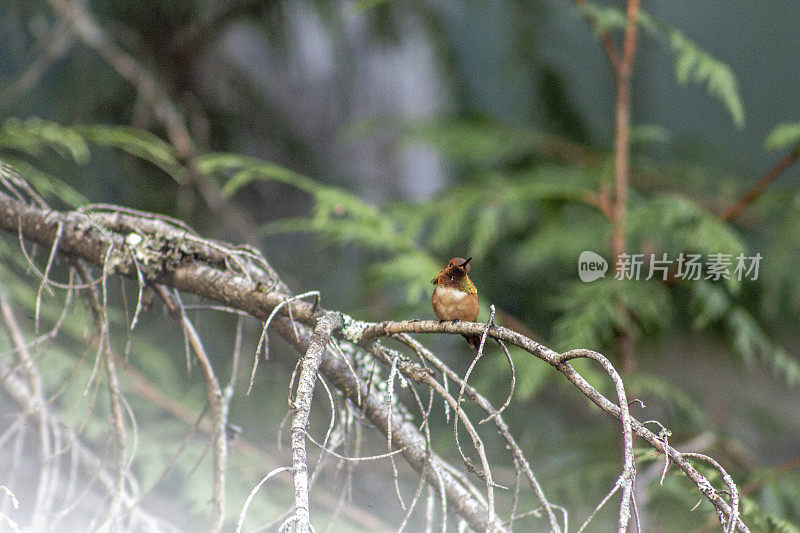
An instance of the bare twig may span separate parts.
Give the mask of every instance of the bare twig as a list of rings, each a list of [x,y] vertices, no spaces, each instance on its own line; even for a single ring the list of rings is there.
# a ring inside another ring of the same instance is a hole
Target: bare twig
[[[198,361],[206,386],[207,400],[209,404],[214,428],[213,459],[213,503],[210,527],[210,531],[220,531],[223,524],[225,512],[225,477],[228,445],[226,429],[229,401],[223,393],[203,344],[193,325],[186,315],[180,300],[174,301],[163,286],[156,285],[155,289],[164,302],[173,318],[181,323]]]
[[[582,533],[590,523],[599,511],[621,487],[623,484],[623,477],[621,476],[617,478],[617,479],[613,487],[606,495],[598,504],[579,528],[577,533]]]
[[[758,199],[767,187],[786,170],[796,163],[800,156],[800,143],[794,149],[786,154],[764,173],[758,181],[737,201],[722,212],[717,218],[722,222],[730,222],[735,219],[751,204]]]
[[[492,521],[494,513],[494,487],[488,462],[484,453],[482,440],[478,437],[477,433],[468,422],[467,416],[462,416],[461,404],[463,400],[464,392],[468,379],[475,366],[483,354],[488,331],[494,322],[495,309],[493,305],[490,308],[490,315],[480,339],[478,350],[469,367],[462,382],[458,397],[453,408],[455,410],[454,431],[454,438],[460,453],[467,466],[468,470],[472,467],[472,464],[462,451],[458,439],[458,423],[459,419],[463,420],[473,440],[473,443],[481,459],[484,470],[483,473],[487,486],[487,492],[488,512],[490,519],[486,527],[487,531],[492,531],[494,525]]]
[[[0,110],[5,110],[24,94],[39,81],[53,63],[69,51],[73,43],[73,38],[62,23],[48,33],[48,42],[43,44],[41,53],[37,57],[17,79],[3,88],[0,92]]]
[[[116,482],[103,526],[112,526],[119,518],[119,508],[123,493],[123,484],[126,472],[125,450],[126,432],[121,407],[121,394],[114,360],[111,354],[106,303],[105,298],[101,300],[94,285],[89,285],[86,290],[86,297],[93,315],[99,344],[102,348],[102,358],[106,371],[106,376],[115,442],[116,464]],[[87,284],[91,280],[88,270],[82,263],[77,266],[77,272],[82,281]],[[102,282],[105,295],[105,281]]]
[[[308,480],[308,470],[305,444],[306,432],[317,374],[328,343],[333,332],[343,326],[342,316],[338,313],[329,312],[319,318],[305,355],[302,361],[302,368],[298,382],[297,391],[294,403],[294,410],[291,433],[292,449],[292,471],[295,488],[295,528],[298,533],[307,533],[311,531],[309,505]]]
[[[552,509],[552,504],[548,501],[525,456],[509,430],[503,419],[487,399],[470,386],[466,384],[465,389],[467,396],[477,403],[488,413],[496,425],[501,436],[505,439],[514,459],[520,465],[536,495],[546,512],[552,531],[559,532],[560,528]],[[414,349],[440,372],[460,386],[462,382],[461,378],[441,361],[431,352],[406,333],[395,336],[400,340]]]
[[[724,529],[725,533],[733,533],[736,529],[736,524],[739,518],[739,503],[740,497],[736,486],[729,474],[726,471],[716,460],[706,455],[698,453],[687,453],[682,454],[686,458],[695,458],[707,462],[720,472],[722,478],[728,488],[729,496],[731,503],[732,513],[726,524],[725,515],[721,515],[721,523]]]
[[[671,431],[670,431],[659,422],[656,420],[649,420],[642,423],[644,425],[651,423],[659,426],[660,430],[658,434],[659,437],[663,442],[665,446],[669,446],[668,440],[671,435]],[[664,465],[660,479],[659,484],[662,485],[666,476],[670,463],[669,456],[665,454],[665,461]]]
[[[325,447],[323,444],[318,442],[306,431],[306,437],[324,452],[344,461],[356,463],[361,462],[371,461],[388,458],[399,454],[403,452],[405,448],[395,449],[390,452],[366,456],[357,455],[351,456],[346,456],[339,454],[333,450]],[[415,445],[419,442],[414,442],[409,445]]]
[[[496,340],[508,361],[511,373],[511,379],[509,389],[509,394],[504,402],[498,410],[480,421],[479,424],[482,424],[500,415],[510,404],[512,400],[516,381],[516,375],[513,360],[506,346],[502,341]]]
[[[406,506],[401,494],[399,486],[399,477],[397,468],[392,451],[392,429],[393,415],[395,410],[394,397],[394,383],[397,376],[397,365],[400,355],[396,353],[391,358],[391,363],[390,372],[386,382],[386,409],[388,414],[387,425],[387,448],[389,455],[395,491],[395,493],[402,509],[406,511]]]
[[[5,325],[13,342],[18,350],[18,356],[23,364],[23,369],[27,379],[26,392],[30,400],[26,407],[34,416],[38,425],[41,465],[34,506],[32,527],[44,527],[43,520],[50,509],[52,471],[54,458],[51,428],[42,389],[41,378],[34,364],[32,355],[28,349],[21,330],[15,318],[10,305],[4,293],[0,292],[0,311]],[[4,378],[3,384],[13,377],[3,369]]]
[[[262,478],[260,482],[249,493],[242,510],[237,521],[236,533],[240,533],[242,529],[243,524],[247,511],[252,500],[255,495],[264,483],[279,473],[293,470],[289,467],[279,467],[274,469]]]
[[[463,322],[413,321],[351,324],[343,330],[343,335],[366,348],[373,357],[390,367],[391,358],[383,347],[374,342],[378,338],[407,332],[485,335],[520,347],[556,368],[592,401],[608,413],[622,421],[624,430],[629,422],[632,431],[662,453],[668,454],[672,462],[681,469],[716,508],[729,518],[734,514],[728,504],[692,466],[685,457],[628,414],[626,399],[617,405],[598,392],[564,360],[564,356],[513,331],[497,326]],[[263,292],[253,290],[253,279],[268,279],[266,272],[254,263],[246,263],[232,271],[224,261],[206,262],[199,253],[209,249],[205,243],[190,243],[179,233],[161,235],[160,254],[169,253],[170,238],[181,242],[181,251],[186,257],[140,265],[147,283],[159,283],[217,301],[224,305],[242,310],[262,320],[288,296],[281,290]],[[64,223],[59,253],[82,258],[96,265],[113,264],[115,273],[136,277],[136,266],[121,252],[124,235],[107,227],[102,231],[83,213],[59,213],[28,205],[0,191],[0,228],[13,232],[20,230],[26,238],[45,246],[53,245],[59,220]],[[403,421],[392,425],[392,439],[396,446],[405,447],[402,454],[420,474],[428,464],[426,478],[439,489],[473,529],[484,529],[487,523],[494,523],[497,530],[504,530],[499,519],[488,516],[486,506],[460,481],[449,472],[447,463],[427,450],[424,438],[412,423]],[[361,405],[358,404],[358,380],[339,357],[326,350],[322,357],[320,372],[338,389],[385,435],[388,431],[388,415],[382,397],[370,391],[362,384]],[[272,327],[299,350],[306,351],[312,335],[311,329],[326,312],[311,304],[295,300],[275,317]],[[443,397],[446,393],[442,385],[432,378],[431,371],[417,364],[399,359],[398,369],[406,379],[431,387]],[[623,471],[623,495],[628,481],[633,482],[632,472]],[[739,531],[748,531],[747,526],[737,517],[734,521]],[[624,508],[621,504],[620,521],[624,519]],[[358,351],[348,344],[347,353]],[[625,450],[629,441],[623,431]],[[625,391],[617,386],[618,397]],[[199,255],[192,255],[195,245]],[[293,321],[288,318],[290,308]]]
[[[273,308],[269,316],[264,322],[261,335],[258,342],[255,354],[253,367],[252,367],[249,385],[246,394],[249,395],[252,390],[258,364],[258,358],[263,345],[265,359],[269,357],[269,348],[268,350],[269,340],[267,331],[272,321],[279,311],[286,305],[294,301],[311,296],[315,296],[317,302],[320,296],[319,291],[310,291],[303,294],[288,297]]]
[[[43,289],[47,286],[50,270],[52,266],[53,260],[57,251],[58,245],[63,228],[63,226],[59,226],[58,230],[51,249],[42,279],[37,294],[35,308],[35,324],[34,328],[37,335],[39,332],[39,324],[40,316],[41,300]]]
[[[518,346],[555,367],[592,401],[608,413],[622,420],[623,416],[621,408],[607,399],[594,388],[568,364],[561,360],[562,355],[515,332],[499,326],[494,326],[489,329],[488,335]],[[684,456],[661,439],[628,414],[633,432],[660,452],[668,454],[672,462],[681,468],[708,500],[724,515],[730,516],[731,508],[709,484],[705,478],[695,470]],[[427,321],[384,322],[370,325],[364,330],[363,340],[401,333],[425,333],[482,334],[484,326],[480,324]],[[740,519],[736,522],[738,531],[750,531]]]
[[[620,412],[620,419],[623,430],[622,434],[623,454],[623,471],[616,484],[623,490],[619,513],[618,530],[622,533],[626,531],[631,515],[631,501],[634,489],[636,471],[634,460],[632,427],[627,398],[621,378],[608,359],[601,354],[588,350],[580,349],[564,353],[556,365],[557,368],[573,358],[590,358],[600,363],[613,382],[616,389]]]

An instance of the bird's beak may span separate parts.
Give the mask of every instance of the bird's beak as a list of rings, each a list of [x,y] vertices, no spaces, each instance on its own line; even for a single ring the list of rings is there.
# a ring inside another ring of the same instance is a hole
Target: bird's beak
[[[471,261],[472,257],[470,257],[464,261],[465,262],[460,265],[461,268],[465,268],[470,261]]]

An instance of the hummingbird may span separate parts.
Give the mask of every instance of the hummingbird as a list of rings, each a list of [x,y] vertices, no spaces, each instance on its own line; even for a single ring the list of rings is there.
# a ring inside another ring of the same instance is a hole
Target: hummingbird
[[[479,307],[477,289],[467,274],[470,270],[469,262],[472,258],[465,259],[456,257],[449,262],[432,281],[435,287],[432,297],[432,304],[434,312],[439,320],[476,322],[478,317]],[[474,334],[463,334],[472,348],[478,348],[480,343],[480,335]]]

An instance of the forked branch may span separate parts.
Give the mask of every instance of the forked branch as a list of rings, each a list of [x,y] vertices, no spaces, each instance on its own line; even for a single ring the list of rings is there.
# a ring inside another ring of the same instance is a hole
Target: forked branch
[[[639,436],[681,468],[718,511],[724,522],[743,532],[749,531],[738,516],[737,497],[731,495],[732,507],[708,481],[694,469],[687,458],[630,416],[622,380],[608,361],[600,354],[583,350],[560,354],[514,331],[494,325],[460,322],[415,321],[364,323],[345,317],[340,343],[348,357],[342,357],[329,348],[323,348],[338,324],[325,324],[324,316],[335,316],[313,304],[295,300],[258,254],[222,243],[205,240],[167,222],[120,212],[58,212],[32,205],[0,191],[0,228],[49,247],[59,237],[59,253],[100,266],[110,274],[121,274],[154,285],[160,284],[219,302],[264,321],[278,305],[282,307],[270,326],[309,358],[303,369],[303,397],[310,401],[317,355],[321,353],[319,372],[401,450],[408,463],[444,496],[456,511],[473,529],[482,530],[488,526],[503,532],[502,521],[491,513],[467,478],[453,476],[453,469],[427,447],[425,438],[410,420],[390,421],[391,407],[354,372],[347,358],[365,352],[354,348],[352,341],[388,367],[394,365],[406,380],[431,388],[447,399],[449,395],[430,369],[391,354],[377,340],[383,337],[412,333],[433,333],[482,335],[512,344],[543,360],[560,372],[594,403],[621,422],[623,439],[623,466],[619,484],[623,494],[619,516],[619,529],[624,530],[628,524],[635,472],[632,453],[632,434]],[[617,403],[613,402],[594,389],[568,362],[574,357],[588,357],[599,362],[610,376],[617,391]],[[293,433],[299,435],[307,416],[304,412],[296,417]],[[125,237],[134,232],[143,237],[134,247]],[[493,418],[500,428],[503,421],[499,415]],[[312,343],[314,328],[318,328],[317,340]],[[468,385],[458,383],[468,393]]]

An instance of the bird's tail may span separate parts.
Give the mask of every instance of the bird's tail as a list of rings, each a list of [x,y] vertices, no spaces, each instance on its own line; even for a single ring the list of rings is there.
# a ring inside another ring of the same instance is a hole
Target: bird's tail
[[[477,349],[479,348],[481,337],[481,335],[475,334],[463,334],[464,337],[472,348]]]

